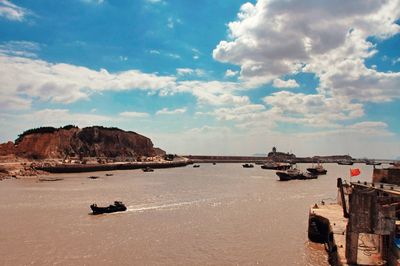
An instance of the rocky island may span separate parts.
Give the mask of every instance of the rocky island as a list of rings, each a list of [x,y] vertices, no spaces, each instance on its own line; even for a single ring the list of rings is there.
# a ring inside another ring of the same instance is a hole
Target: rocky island
[[[122,130],[118,128],[110,128],[99,126],[94,126],[82,128],[71,125],[58,128],[50,127],[42,127],[28,130],[19,135],[15,142],[11,142],[0,144],[0,175],[5,176],[27,176],[35,175],[42,170],[50,172],[79,172],[88,171],[141,168],[149,164],[153,167],[160,163],[164,166],[172,164],[171,160],[164,160],[166,153],[161,149],[154,147],[152,141],[148,138],[135,132]]]

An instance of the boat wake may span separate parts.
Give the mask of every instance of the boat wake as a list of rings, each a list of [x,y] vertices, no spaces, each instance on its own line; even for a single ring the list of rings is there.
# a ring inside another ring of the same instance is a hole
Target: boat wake
[[[210,199],[201,199],[203,200],[198,200],[181,202],[171,203],[156,205],[136,205],[128,206],[127,212],[141,212],[157,210],[168,209],[174,209],[182,207],[210,201]]]

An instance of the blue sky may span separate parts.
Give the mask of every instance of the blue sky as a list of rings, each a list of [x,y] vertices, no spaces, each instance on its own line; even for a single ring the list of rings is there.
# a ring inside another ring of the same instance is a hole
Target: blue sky
[[[274,146],[283,151],[292,151],[300,156],[314,155],[349,154],[355,157],[396,158],[400,156],[400,125],[399,121],[400,101],[400,5],[398,1],[386,0],[376,1],[368,0],[340,1],[334,4],[330,1],[270,0],[247,1],[231,0],[176,1],[166,0],[110,0],[30,1],[0,0],[0,142],[14,140],[20,132],[32,127],[74,124],[82,127],[90,125],[116,126],[126,130],[132,130],[150,137],[156,145],[171,153],[246,155],[267,152]]]

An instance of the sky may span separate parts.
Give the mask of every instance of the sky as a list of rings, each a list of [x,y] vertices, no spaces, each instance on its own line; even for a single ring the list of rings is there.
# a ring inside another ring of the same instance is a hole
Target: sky
[[[256,1],[228,0],[70,0],[63,1],[43,0],[30,1],[0,0],[0,142],[14,140],[26,129],[43,126],[58,127],[71,124],[81,127],[95,125],[109,126],[134,131],[151,138],[154,144],[170,153],[216,155],[249,155],[269,152],[274,145],[279,151],[292,152],[300,156],[348,154],[357,158],[400,159],[400,0],[260,0]]]

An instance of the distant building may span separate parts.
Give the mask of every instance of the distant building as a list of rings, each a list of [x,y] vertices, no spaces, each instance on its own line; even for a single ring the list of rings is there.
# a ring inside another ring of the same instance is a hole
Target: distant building
[[[287,161],[295,159],[296,157],[294,154],[290,153],[278,152],[276,147],[273,147],[271,152],[269,152],[267,158],[274,161]]]

